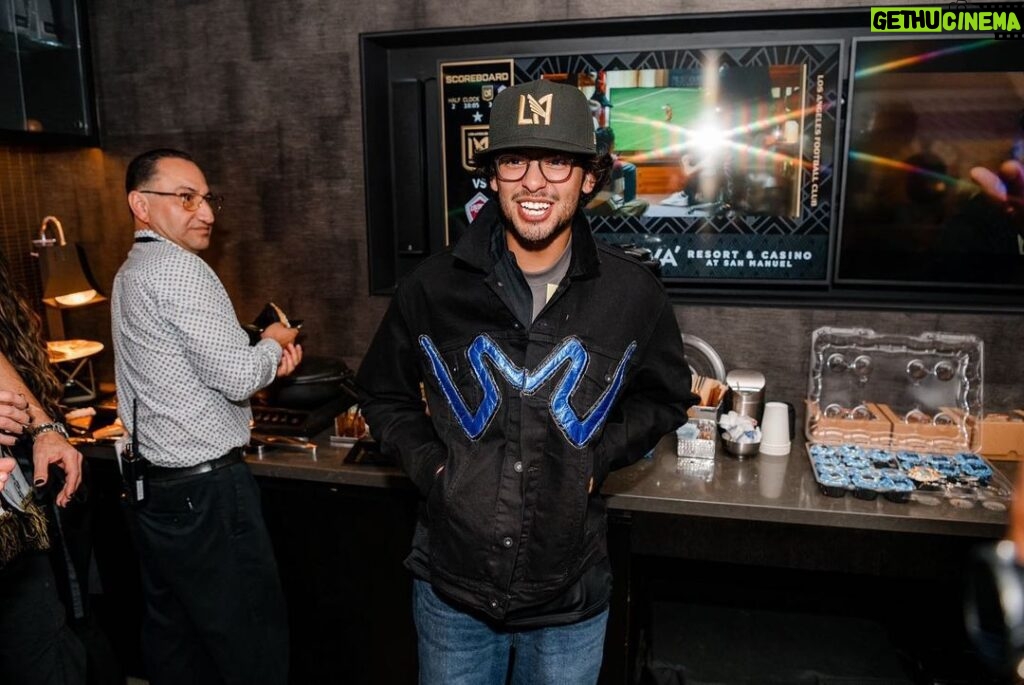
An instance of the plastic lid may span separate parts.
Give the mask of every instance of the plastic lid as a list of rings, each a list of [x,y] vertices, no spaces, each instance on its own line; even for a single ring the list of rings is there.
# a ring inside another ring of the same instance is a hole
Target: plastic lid
[[[824,327],[813,331],[807,404],[806,432],[808,441],[830,444],[854,443],[919,451],[975,451],[980,445],[980,431],[975,429],[982,415],[983,341],[972,335],[930,332],[915,336],[876,333],[872,330]]]

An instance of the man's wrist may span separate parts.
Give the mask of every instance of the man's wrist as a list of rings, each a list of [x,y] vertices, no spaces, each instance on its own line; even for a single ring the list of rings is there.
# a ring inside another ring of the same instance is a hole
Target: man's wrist
[[[28,432],[33,441],[37,439],[41,435],[51,432],[59,433],[65,440],[69,438],[68,432],[65,426],[59,422],[49,422],[45,423],[33,425],[28,428]]]

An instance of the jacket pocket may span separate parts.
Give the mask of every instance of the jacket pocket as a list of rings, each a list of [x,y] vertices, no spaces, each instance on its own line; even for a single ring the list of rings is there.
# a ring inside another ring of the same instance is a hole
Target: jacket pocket
[[[471,443],[465,448],[449,449],[449,456],[442,471],[427,497],[427,509],[429,520],[429,546],[432,565],[450,574],[464,577],[481,578],[485,577],[487,545],[484,530],[489,525],[490,517],[479,513],[487,507],[481,506],[486,497],[484,493],[487,488],[476,482],[474,475],[466,472],[479,465],[478,444]]]

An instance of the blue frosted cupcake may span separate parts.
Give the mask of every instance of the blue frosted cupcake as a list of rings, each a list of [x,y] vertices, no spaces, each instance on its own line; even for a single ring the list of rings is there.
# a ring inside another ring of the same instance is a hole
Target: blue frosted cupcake
[[[895,469],[883,471],[890,482],[890,488],[884,492],[883,496],[891,501],[901,503],[909,501],[912,493],[915,488],[915,484],[907,475],[900,471]]]
[[[824,466],[816,466],[815,471],[815,476],[824,495],[832,497],[841,497],[845,495],[849,488],[850,482],[847,470],[841,466],[828,467]]]
[[[897,464],[895,457],[890,451],[882,449],[872,449],[865,454],[875,468],[888,468],[895,467]]]
[[[892,480],[886,476],[878,469],[869,468],[852,473],[851,482],[854,488],[853,493],[855,497],[866,500],[873,500],[882,492],[892,489]]]
[[[917,452],[901,451],[896,454],[897,461],[904,469],[908,469],[921,463],[921,457]]]
[[[843,457],[843,463],[848,469],[858,471],[869,469],[872,467],[872,463],[870,459],[863,454],[855,454]]]
[[[844,444],[839,447],[838,450],[839,455],[844,459],[856,457],[864,457],[864,449],[858,446],[850,444]]]
[[[836,452],[835,448],[824,444],[817,443],[810,445],[809,450],[810,455],[814,460],[822,457],[835,456]]]
[[[982,485],[987,485],[991,480],[993,473],[991,468],[983,459],[971,454],[962,454],[956,456],[961,475],[965,480]]]

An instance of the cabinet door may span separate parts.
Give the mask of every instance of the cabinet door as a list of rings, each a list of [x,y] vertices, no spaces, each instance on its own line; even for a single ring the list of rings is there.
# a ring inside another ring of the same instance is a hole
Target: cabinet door
[[[94,132],[83,58],[80,9],[76,0],[0,0],[0,129],[67,136],[92,136]]]

